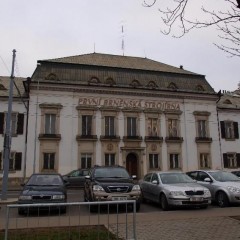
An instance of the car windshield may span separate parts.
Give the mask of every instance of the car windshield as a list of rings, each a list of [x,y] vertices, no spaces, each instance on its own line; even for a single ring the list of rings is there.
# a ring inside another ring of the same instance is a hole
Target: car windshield
[[[240,181],[240,179],[235,175],[229,172],[221,171],[217,171],[215,172],[209,172],[210,175],[217,181],[223,182],[232,181]]]
[[[123,168],[98,168],[100,169],[96,169],[94,175],[95,178],[129,178],[129,175],[127,171]]]
[[[159,173],[162,183],[165,184],[169,184],[186,183],[191,183],[195,182],[194,180],[189,177],[189,176],[184,173],[161,173],[160,175]]]
[[[63,185],[63,182],[60,176],[58,175],[47,175],[42,174],[40,175],[34,174],[36,175],[32,175],[26,185],[29,186],[31,185],[38,186],[60,185]]]

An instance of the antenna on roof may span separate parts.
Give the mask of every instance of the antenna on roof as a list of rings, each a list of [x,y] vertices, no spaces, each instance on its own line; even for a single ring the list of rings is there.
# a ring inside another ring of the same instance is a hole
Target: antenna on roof
[[[122,22],[121,31],[121,39],[122,37],[121,47],[123,54],[124,57],[125,44],[124,37],[124,27]]]

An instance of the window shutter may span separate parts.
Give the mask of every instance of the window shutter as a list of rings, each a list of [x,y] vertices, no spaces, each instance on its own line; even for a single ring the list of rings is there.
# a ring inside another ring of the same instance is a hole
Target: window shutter
[[[225,138],[225,125],[224,121],[220,121],[221,129],[221,137],[224,138]]]
[[[239,139],[238,125],[238,122],[234,122],[233,124],[234,128],[234,135],[235,139]]]
[[[4,113],[1,112],[0,115],[0,134],[3,134],[4,124]]]
[[[227,155],[225,152],[223,155],[224,168],[228,168],[228,160]]]
[[[22,162],[22,153],[21,152],[17,152],[15,155],[15,170],[21,170]]]
[[[237,158],[237,166],[239,169],[240,165],[240,154],[238,153],[236,154]]]
[[[19,112],[18,116],[17,127],[17,134],[23,134],[24,124],[24,114],[20,114]]]

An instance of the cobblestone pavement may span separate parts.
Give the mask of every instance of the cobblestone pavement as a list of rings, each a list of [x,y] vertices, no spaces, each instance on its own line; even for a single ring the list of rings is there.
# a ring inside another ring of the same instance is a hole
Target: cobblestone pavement
[[[136,239],[139,240],[201,240],[199,239],[208,240],[240,240],[240,221],[229,217],[210,217],[212,218],[188,219],[168,220],[145,222],[138,222],[136,228]],[[114,233],[118,233],[119,237],[126,239],[126,226],[121,224],[120,224],[117,230],[116,226],[110,225],[111,229]],[[133,234],[132,229],[128,229],[127,239],[133,239]]]

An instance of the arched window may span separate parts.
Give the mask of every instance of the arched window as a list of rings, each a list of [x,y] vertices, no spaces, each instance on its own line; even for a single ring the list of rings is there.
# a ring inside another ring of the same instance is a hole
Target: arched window
[[[56,74],[52,73],[48,74],[45,78],[47,80],[59,80]]]
[[[0,84],[0,90],[8,90],[2,85],[4,84]]]
[[[232,104],[232,102],[228,99],[227,99],[222,103],[225,104]]]
[[[204,91],[204,89],[202,85],[197,85],[196,88],[197,91]]]
[[[168,86],[169,89],[174,89],[172,90],[178,89],[178,88],[175,83],[171,82]]]
[[[157,88],[158,87],[156,83],[154,81],[150,81],[146,86],[150,88]]]
[[[106,84],[112,85],[116,85],[116,83],[113,79],[113,78],[110,77],[106,79]]]
[[[137,87],[141,86],[140,82],[137,80],[133,80],[131,84],[129,85],[133,87]]]
[[[99,78],[95,77],[92,77],[89,81],[89,83],[94,83],[95,84],[100,83],[100,82]]]

